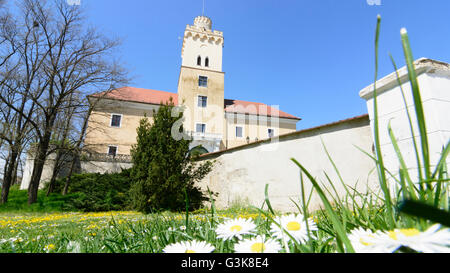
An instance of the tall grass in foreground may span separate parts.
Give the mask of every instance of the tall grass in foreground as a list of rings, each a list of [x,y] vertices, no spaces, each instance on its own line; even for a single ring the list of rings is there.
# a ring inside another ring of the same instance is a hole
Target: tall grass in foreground
[[[379,138],[379,131],[386,128],[379,128],[377,97],[378,57],[378,47],[381,19],[378,15],[375,39],[375,72],[374,95],[374,129],[375,157],[363,151],[366,155],[371,157],[376,164],[380,188],[382,192],[381,197],[373,193],[369,196],[361,193],[346,185],[342,179],[336,166],[325,148],[327,154],[347,194],[345,200],[341,200],[335,190],[332,182],[328,179],[336,195],[331,197],[331,202],[325,191],[332,193],[320,184],[308,171],[303,165],[293,158],[292,160],[307,177],[322,200],[324,208],[321,212],[328,220],[326,232],[337,238],[337,251],[342,252],[353,252],[354,250],[348,236],[348,231],[358,227],[375,231],[380,230],[387,231],[397,229],[413,229],[424,231],[433,224],[437,223],[449,226],[450,216],[448,212],[449,202],[449,181],[446,166],[446,160],[450,150],[449,143],[444,147],[436,166],[433,168],[431,164],[424,112],[412,54],[406,29],[401,29],[401,39],[413,96],[417,124],[412,123],[410,113],[406,110],[413,140],[417,164],[417,180],[414,179],[407,166],[390,124],[387,129],[399,162],[398,178],[385,168]],[[416,125],[419,131],[420,143],[416,142],[413,129]],[[398,192],[392,192],[393,184],[397,184]],[[401,90],[405,104],[405,108],[408,109],[406,104],[403,88]],[[393,58],[391,57],[394,68],[398,70]],[[401,82],[397,73],[397,81],[401,88]],[[303,206],[302,211],[308,211],[307,207]]]

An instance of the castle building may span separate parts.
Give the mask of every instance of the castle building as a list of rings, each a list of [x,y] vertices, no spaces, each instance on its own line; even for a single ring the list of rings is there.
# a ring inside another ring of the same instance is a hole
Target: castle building
[[[207,16],[197,16],[193,25],[187,25],[185,30],[181,55],[182,60],[178,83],[177,93],[132,87],[122,87],[106,93],[93,94],[89,99],[98,99],[89,120],[89,124],[85,140],[85,146],[89,151],[101,154],[118,155],[129,155],[131,146],[136,143],[136,130],[139,125],[139,121],[145,116],[152,120],[153,110],[157,110],[161,103],[165,103],[171,99],[175,105],[183,106],[184,113],[183,129],[193,140],[190,148],[199,147],[205,152],[215,152],[257,141],[296,131],[296,123],[301,119],[282,111],[276,107],[260,103],[229,99],[225,99],[225,74],[222,70],[222,62],[224,42],[223,32],[212,29],[212,21]]]

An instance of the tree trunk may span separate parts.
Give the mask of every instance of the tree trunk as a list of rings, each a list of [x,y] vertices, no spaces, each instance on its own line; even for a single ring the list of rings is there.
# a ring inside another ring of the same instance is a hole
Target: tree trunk
[[[60,169],[61,153],[60,148],[59,150],[58,148],[56,157],[51,179],[49,183],[48,189],[46,195],[49,196],[49,194],[53,192],[54,188],[54,186],[58,173]]]
[[[12,181],[11,185],[15,185],[17,182],[17,176],[19,165],[20,160],[20,156],[21,152],[20,152],[17,159],[16,158],[16,163],[15,163],[13,172]]]
[[[13,175],[18,155],[18,151],[17,147],[13,146],[11,148],[11,152],[8,159],[4,175],[4,178],[1,190],[1,197],[0,204],[4,204],[7,202],[9,193],[10,187],[13,183],[13,179],[14,175]]]
[[[82,129],[78,140],[76,143],[75,151],[73,155],[72,156],[71,167],[70,165],[69,173],[66,179],[66,181],[62,194],[65,195],[68,193],[68,189],[71,181],[71,176],[73,172],[77,158],[77,156],[81,156],[81,150],[80,148],[87,130],[88,125],[90,116],[98,100],[97,101],[90,105],[86,116],[84,117]]]
[[[34,161],[33,170],[28,190],[28,204],[32,204],[36,202],[39,188],[40,181],[44,166],[47,155],[48,147],[49,149],[50,137],[51,135],[49,130],[44,136],[42,140],[39,144]]]
[[[52,192],[53,194],[54,189],[54,185],[56,180],[55,170],[54,170],[50,181],[48,187],[46,195],[48,197]]]
[[[74,169],[76,160],[75,161],[76,156],[74,154],[74,159],[72,160],[68,175],[66,179],[66,184],[65,182],[64,188],[62,192],[62,195],[66,195],[68,193],[68,189],[71,181],[71,177]]]
[[[10,155],[9,153],[5,160],[5,163],[3,173],[5,177],[5,173],[6,174],[9,161],[10,157]]]
[[[62,149],[66,149],[66,143],[69,133],[70,127],[74,112],[74,109],[69,109],[68,113],[66,116],[66,121],[64,129],[62,134],[60,147],[57,150],[57,154],[55,159],[55,163],[51,179],[49,185],[47,193],[47,196],[51,193],[53,192],[54,186],[55,181],[58,173],[61,168],[61,164],[63,164],[63,169],[65,166],[65,158],[67,154],[67,150],[65,150],[63,161],[63,163],[60,162],[63,155]],[[72,92],[70,95],[70,100],[72,100],[73,94]]]
[[[46,196],[49,196],[54,190],[54,186],[56,179],[57,174],[56,165],[53,170],[52,176],[50,181],[48,187],[47,191]]]

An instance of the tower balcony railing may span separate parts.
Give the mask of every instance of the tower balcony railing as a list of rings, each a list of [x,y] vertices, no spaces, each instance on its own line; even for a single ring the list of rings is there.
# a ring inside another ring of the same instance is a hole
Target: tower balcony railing
[[[197,132],[189,131],[191,132],[187,132],[193,139],[194,140],[212,140],[216,141],[217,140],[221,140],[223,136],[222,135],[222,134],[207,133]]]

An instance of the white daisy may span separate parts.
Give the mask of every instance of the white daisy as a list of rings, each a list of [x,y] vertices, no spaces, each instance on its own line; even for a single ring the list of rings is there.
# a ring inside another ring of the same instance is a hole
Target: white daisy
[[[291,240],[291,237],[285,233],[289,233],[297,242],[301,243],[305,243],[308,239],[308,232],[306,224],[308,224],[308,226],[310,233],[309,235],[313,238],[315,238],[312,232],[317,230],[317,226],[312,219],[307,219],[307,223],[302,215],[289,214],[279,217],[277,217],[273,220],[280,225],[272,223],[271,227],[271,231],[276,237],[280,239]]]
[[[385,245],[380,243],[379,235],[369,230],[366,230],[362,228],[359,228],[352,230],[348,237],[356,253],[388,253],[393,251],[396,249],[389,248]]]
[[[432,253],[450,253],[450,229],[448,228],[441,229],[441,225],[437,224],[427,229],[426,231],[422,232],[414,228],[404,229],[396,229],[391,231],[380,233],[379,238],[379,244],[381,244],[386,248],[390,248],[394,251],[403,246],[407,247],[419,252]]]
[[[266,240],[265,236],[261,236],[259,235],[255,237],[241,241],[234,246],[234,249],[236,253],[277,253],[281,250],[281,246],[278,242],[278,241],[271,239]]]
[[[67,246],[67,251],[70,253],[81,253],[81,247],[80,243],[74,241],[70,241]]]
[[[221,238],[225,240],[231,239],[234,237],[238,238],[240,240],[242,239],[242,235],[249,234],[254,234],[252,233],[256,228],[256,226],[251,219],[237,218],[239,219],[231,219],[227,220],[223,223],[218,225],[216,229],[216,233],[218,234],[217,238]]]
[[[163,252],[168,253],[211,253],[215,248],[210,244],[206,242],[194,240],[193,241],[185,242],[174,243],[166,246],[163,250]]]

